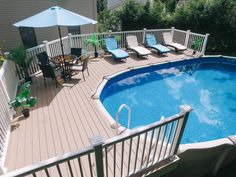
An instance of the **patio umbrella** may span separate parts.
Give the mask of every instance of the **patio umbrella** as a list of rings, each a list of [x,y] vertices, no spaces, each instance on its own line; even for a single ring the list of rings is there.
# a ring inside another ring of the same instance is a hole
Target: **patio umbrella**
[[[41,12],[37,14],[27,18],[21,21],[14,24],[13,25],[17,27],[34,27],[38,28],[45,27],[58,26],[59,35],[60,39],[61,48],[63,57],[64,59],[64,54],[63,45],[61,37],[61,33],[60,26],[79,26],[89,24],[95,24],[98,22],[96,21],[91,19],[80,15],[65,9],[57,6],[53,6],[48,9]]]

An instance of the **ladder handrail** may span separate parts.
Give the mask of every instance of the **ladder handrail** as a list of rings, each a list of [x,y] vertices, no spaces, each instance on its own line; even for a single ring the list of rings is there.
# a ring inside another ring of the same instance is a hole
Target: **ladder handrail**
[[[116,135],[118,135],[118,127],[120,115],[120,113],[124,107],[125,108],[128,110],[128,124],[127,128],[130,129],[130,123],[131,109],[128,105],[124,104],[122,104],[119,108],[116,114]]]

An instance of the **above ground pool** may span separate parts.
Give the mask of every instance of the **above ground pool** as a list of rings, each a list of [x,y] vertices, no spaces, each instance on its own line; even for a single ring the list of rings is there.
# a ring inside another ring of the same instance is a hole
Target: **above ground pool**
[[[121,104],[127,104],[131,109],[131,128],[136,128],[160,120],[161,116],[168,117],[179,112],[179,105],[188,104],[194,109],[190,114],[184,134],[182,139],[182,143],[188,143],[201,142],[223,138],[227,136],[236,134],[236,60],[232,58],[216,57],[199,58],[155,65],[132,70],[120,74],[108,80],[100,95],[100,100],[111,117],[115,118],[118,109]],[[127,112],[123,109],[119,122],[122,126],[127,127]]]

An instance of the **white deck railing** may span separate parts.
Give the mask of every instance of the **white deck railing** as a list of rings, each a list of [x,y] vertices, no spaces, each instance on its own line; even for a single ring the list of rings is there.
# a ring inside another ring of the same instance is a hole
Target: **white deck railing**
[[[206,47],[209,34],[204,35],[190,32],[190,30],[186,31],[176,29],[172,27],[173,28],[167,29],[149,29],[151,30],[144,29],[142,30],[130,31],[112,32],[110,31],[106,33],[96,33],[99,40],[104,40],[107,36],[112,35],[116,37],[119,47],[126,48],[126,36],[133,35],[137,36],[138,41],[141,45],[145,43],[145,33],[154,33],[159,43],[163,43],[162,33],[166,32],[170,32],[173,36],[173,40],[185,46],[190,49],[192,44],[196,39],[200,38],[202,39],[202,43],[197,50],[201,55],[205,54]],[[34,58],[34,59],[29,70],[30,74],[34,74],[39,71],[39,66],[38,68],[36,54],[37,54],[43,51],[47,52],[49,56],[53,57],[57,55],[61,55],[61,48],[59,39],[48,42],[44,40],[44,44],[28,49],[28,56]],[[70,48],[73,47],[83,48],[85,50],[89,53],[93,53],[95,48],[90,44],[86,46],[86,39],[90,39],[92,36],[92,34],[83,34],[79,35],[69,35],[63,38],[63,46],[65,55],[70,53]],[[17,71],[21,80],[24,76],[17,67]],[[101,45],[96,46],[99,52],[103,50]]]
[[[18,78],[15,71],[15,66],[13,62],[5,60],[0,70],[0,99],[1,97],[0,106],[0,174],[4,171],[2,162],[3,163],[5,158],[5,154],[7,149],[8,142],[8,138],[10,133],[11,123],[11,119],[13,115],[13,111],[9,108],[8,102],[14,98],[16,94],[18,81]]]
[[[168,167],[176,164],[178,160],[177,153],[178,149],[188,117],[191,108],[185,105],[181,107],[181,112],[173,116],[147,126],[134,130],[132,130],[128,133],[103,141],[97,137],[91,140],[93,145],[81,151],[69,153],[54,158],[11,172],[2,177],[10,177],[35,176],[33,177],[42,176],[64,176],[62,177],[69,176],[109,177],[124,176],[141,176],[150,173],[163,166]]]

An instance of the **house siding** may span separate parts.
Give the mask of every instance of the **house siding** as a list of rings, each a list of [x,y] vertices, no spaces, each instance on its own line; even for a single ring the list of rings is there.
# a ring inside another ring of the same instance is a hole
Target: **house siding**
[[[0,45],[5,51],[23,44],[21,38],[18,28],[14,27],[13,24],[26,18],[42,11],[52,6],[57,5],[66,9],[82,15],[97,20],[96,0],[1,0],[0,3]],[[58,34],[57,27],[50,27],[46,28],[35,28],[36,38],[39,45],[45,40],[49,41],[59,38]],[[96,25],[85,25],[81,27],[81,33],[90,33],[96,30]],[[66,36],[68,33],[67,27],[62,27],[62,36]]]

